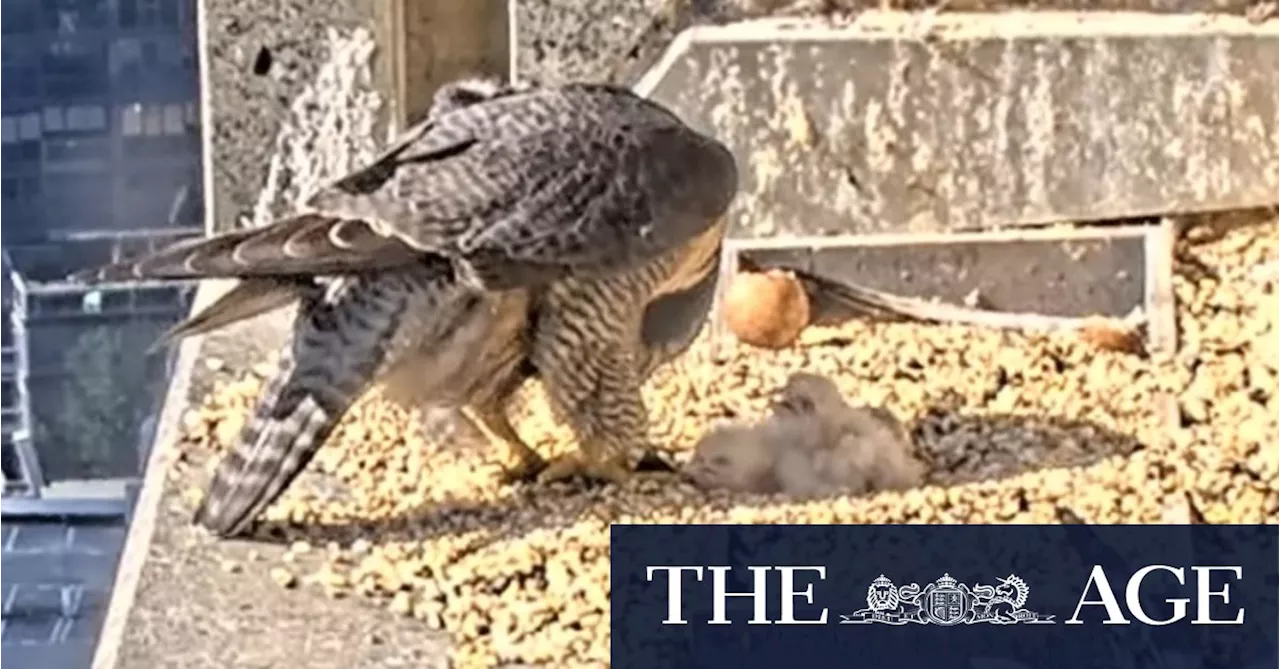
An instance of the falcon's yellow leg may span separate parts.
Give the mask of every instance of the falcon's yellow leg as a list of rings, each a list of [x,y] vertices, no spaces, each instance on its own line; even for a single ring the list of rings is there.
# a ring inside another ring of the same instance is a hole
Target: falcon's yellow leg
[[[547,467],[547,463],[539,454],[526,444],[513,427],[502,410],[496,407],[475,407],[467,406],[460,409],[463,415],[494,445],[504,450],[502,481],[509,483],[519,481],[530,481]]]
[[[599,381],[588,402],[579,405],[579,411],[576,415],[578,448],[577,452],[554,458],[538,477],[539,483],[549,483],[576,477],[622,485],[634,474],[628,462],[631,449],[644,445],[643,451],[649,450],[644,442],[647,415],[631,359],[622,348],[610,347],[607,353],[602,354],[597,372]]]
[[[636,450],[646,451],[647,413],[641,392],[639,349],[639,324],[646,300],[660,281],[659,267],[647,266],[605,278],[580,279],[568,278],[553,284],[543,297],[530,355],[553,408],[571,426],[579,449],[573,454],[555,458],[538,477],[540,483],[559,481],[575,476],[621,484],[631,477],[630,457]]]
[[[539,483],[544,484],[562,481],[576,477],[622,485],[630,478],[633,473],[628,466],[624,455],[618,454],[602,457],[598,449],[589,448],[584,444],[580,452],[554,457],[536,478]]]

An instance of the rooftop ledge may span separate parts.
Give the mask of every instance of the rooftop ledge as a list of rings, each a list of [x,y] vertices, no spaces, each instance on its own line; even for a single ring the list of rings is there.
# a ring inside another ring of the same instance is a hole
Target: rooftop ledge
[[[446,666],[447,637],[416,620],[352,597],[333,599],[307,588],[281,589],[263,566],[278,561],[286,547],[250,541],[216,542],[190,526],[189,491],[203,486],[205,476],[197,465],[174,468],[184,416],[210,389],[215,379],[251,369],[280,342],[285,315],[276,313],[182,345],[119,571],[114,597],[94,665],[95,669],[201,668],[291,666],[348,668]],[[492,24],[480,29],[476,17],[455,16],[473,47],[425,55],[398,46],[412,30],[392,28],[407,21],[421,29],[430,17],[390,16],[366,2],[347,3],[353,10],[302,0],[282,8],[209,0],[202,2],[202,26],[218,26],[217,34],[203,33],[207,184],[212,228],[227,229],[244,215],[261,220],[292,205],[303,188],[330,178],[371,155],[377,143],[343,135],[339,128],[375,135],[381,127],[401,125],[420,108],[424,93],[409,101],[392,80],[443,80],[472,67],[500,73],[509,66]],[[1126,14],[1101,16],[1060,12],[989,14],[976,22],[944,12],[930,17],[867,13],[847,28],[775,20],[695,29],[680,35],[657,67],[637,87],[679,107],[678,91],[660,91],[666,71],[699,72],[693,45],[807,39],[819,41],[880,40],[927,22],[942,40],[1021,35],[1033,41],[1070,35],[1091,39],[1150,37],[1147,48],[1158,52],[1163,37],[1197,35],[1209,44],[1266,36],[1271,45],[1248,67],[1274,74],[1276,62],[1275,20],[1256,26],[1234,16]],[[1209,143],[1205,159],[1248,168],[1225,175],[1249,186],[1231,197],[1213,189],[1209,210],[1275,204],[1275,77],[1267,90],[1249,89],[1242,102],[1269,127],[1245,154],[1223,155]],[[260,46],[278,46],[278,73],[254,79],[246,62]],[[1149,407],[1152,432],[1130,437],[1148,443],[1162,442],[1168,415]],[[194,307],[198,310],[228,287],[223,282],[202,285]],[[1125,206],[1111,212],[1102,206],[1093,212],[1098,220],[1133,215]],[[950,204],[960,208],[978,206],[959,189]],[[814,231],[781,226],[772,232],[803,237]],[[1196,200],[1188,195],[1173,210],[1195,211]],[[990,153],[967,164],[983,167],[995,161]],[[506,21],[506,12],[489,9],[488,21]],[[896,232],[914,232],[901,216]],[[198,364],[202,358],[222,360],[222,365]],[[777,152],[788,153],[778,132]],[[1105,277],[1079,277],[1080,281],[1106,281]],[[1013,209],[1007,223],[1019,223]]]

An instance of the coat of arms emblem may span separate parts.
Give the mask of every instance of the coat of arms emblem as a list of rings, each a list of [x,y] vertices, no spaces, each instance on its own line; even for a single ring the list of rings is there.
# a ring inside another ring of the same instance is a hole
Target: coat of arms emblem
[[[1024,608],[1031,588],[1022,579],[1014,575],[999,579],[995,585],[977,584],[971,587],[945,573],[940,577],[922,588],[916,583],[898,587],[883,574],[870,584],[867,593],[867,607],[851,614],[841,615],[841,624],[933,624],[945,626],[982,623],[999,624],[1054,624],[1053,618]]]

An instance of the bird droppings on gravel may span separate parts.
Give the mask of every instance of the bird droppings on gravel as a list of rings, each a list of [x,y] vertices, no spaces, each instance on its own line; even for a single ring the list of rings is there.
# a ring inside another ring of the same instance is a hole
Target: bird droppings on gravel
[[[247,570],[267,570],[282,587],[314,588],[333,597],[364,597],[455,635],[455,667],[519,663],[558,666],[608,665],[608,525],[615,522],[986,523],[1054,522],[1059,509],[1068,509],[1089,522],[1183,522],[1199,513],[1207,522],[1277,523],[1277,482],[1277,226],[1273,219],[1216,236],[1193,230],[1179,246],[1178,299],[1182,352],[1166,363],[1096,348],[1070,336],[1029,336],[967,328],[905,324],[857,324],[806,331],[795,348],[769,352],[741,345],[716,361],[700,349],[649,386],[649,402],[681,409],[685,433],[667,454],[680,462],[712,419],[761,416],[772,393],[792,370],[807,369],[833,377],[852,400],[884,406],[911,423],[920,454],[932,467],[929,486],[905,492],[792,503],[782,498],[702,491],[663,475],[641,475],[621,489],[556,486],[544,489],[498,485],[496,452],[481,445],[440,444],[427,439],[422,418],[371,397],[355,410],[310,467],[313,473],[270,510],[261,532],[289,546],[280,561],[250,561],[226,571],[230,579]],[[250,374],[220,383],[186,421],[181,466],[192,473],[191,484],[234,439],[262,380]],[[534,402],[519,422],[520,432],[547,455],[567,433],[547,426],[545,408]]]

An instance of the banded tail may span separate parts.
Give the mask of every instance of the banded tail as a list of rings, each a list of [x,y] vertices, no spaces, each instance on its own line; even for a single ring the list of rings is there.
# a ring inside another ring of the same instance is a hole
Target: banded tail
[[[422,305],[421,298],[453,284],[452,271],[446,261],[393,272],[374,273],[341,279],[327,297],[305,298],[299,308],[292,339],[285,350],[278,371],[269,382],[239,440],[238,446],[221,461],[192,520],[220,537],[244,534],[263,510],[273,503],[305,468],[353,404],[382,373],[406,352],[398,336],[402,318]]]

